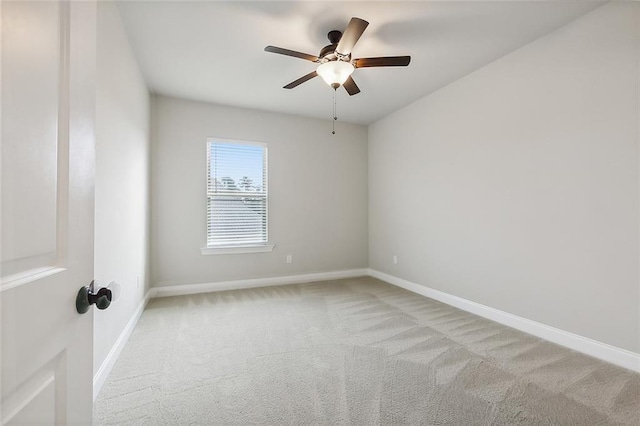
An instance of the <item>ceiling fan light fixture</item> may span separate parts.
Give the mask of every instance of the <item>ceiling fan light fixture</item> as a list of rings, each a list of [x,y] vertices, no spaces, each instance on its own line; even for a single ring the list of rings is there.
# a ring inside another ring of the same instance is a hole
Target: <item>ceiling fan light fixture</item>
[[[353,72],[355,68],[350,62],[337,60],[323,63],[318,67],[316,71],[328,85],[337,88],[345,82]]]

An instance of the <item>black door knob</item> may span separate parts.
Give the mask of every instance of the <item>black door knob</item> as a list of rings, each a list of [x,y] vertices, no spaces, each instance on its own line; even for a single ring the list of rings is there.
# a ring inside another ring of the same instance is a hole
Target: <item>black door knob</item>
[[[87,312],[91,305],[95,304],[98,309],[103,310],[110,306],[112,299],[112,291],[109,289],[104,287],[99,289],[95,294],[93,291],[94,280],[89,286],[81,287],[77,295],[76,302],[76,308],[78,313],[83,314]]]

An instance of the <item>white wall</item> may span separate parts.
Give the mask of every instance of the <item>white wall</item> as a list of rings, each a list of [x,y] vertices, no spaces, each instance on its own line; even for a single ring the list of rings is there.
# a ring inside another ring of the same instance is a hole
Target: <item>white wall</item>
[[[150,154],[149,119],[150,101],[149,94],[127,40],[117,7],[112,2],[99,2],[98,9],[96,132],[95,245],[95,278],[104,285],[115,279],[122,287],[122,296],[105,311],[96,310],[94,324],[94,374],[98,370],[143,298],[149,286],[149,160]]]
[[[154,285],[160,286],[211,282],[362,268],[367,266],[368,229],[367,216],[367,132],[365,127],[338,122],[335,135],[331,135],[331,120],[322,120],[193,102],[156,96],[153,102],[152,199],[152,271]],[[276,245],[272,253],[217,255],[202,256],[200,249],[206,245],[206,191],[205,184],[206,137],[266,142],[268,146],[269,178],[269,242]],[[286,264],[286,254],[293,254],[293,263]]]
[[[612,3],[601,8],[369,126],[370,268],[634,352],[640,352],[638,250],[639,222],[639,176],[638,3]],[[398,256],[398,265],[391,261],[394,254]]]

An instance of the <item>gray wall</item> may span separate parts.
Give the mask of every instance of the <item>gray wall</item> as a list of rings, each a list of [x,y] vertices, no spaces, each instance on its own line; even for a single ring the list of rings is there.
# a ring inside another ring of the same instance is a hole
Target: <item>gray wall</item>
[[[150,226],[149,199],[150,140],[149,133],[150,97],[130,47],[116,5],[110,2],[98,2],[96,129],[95,234],[95,279],[104,285],[113,280],[122,286],[121,296],[106,311],[95,310],[94,331],[94,374],[98,370],[141,301],[149,287],[149,230]]]
[[[336,135],[331,135],[331,119],[319,120],[274,113],[200,103],[158,96],[153,100],[152,199],[152,272],[155,285],[160,286],[209,282],[330,271],[367,267],[368,228],[367,181],[367,131],[365,127],[338,122]],[[268,146],[269,176],[269,241],[276,246],[272,253],[202,255],[199,250],[206,245],[206,137],[266,142]],[[294,263],[286,264],[286,254],[292,254]]]
[[[639,353],[639,180],[638,3],[611,3],[369,126],[369,255],[370,267],[379,271],[625,349]],[[398,264],[392,262],[393,254],[398,256]]]

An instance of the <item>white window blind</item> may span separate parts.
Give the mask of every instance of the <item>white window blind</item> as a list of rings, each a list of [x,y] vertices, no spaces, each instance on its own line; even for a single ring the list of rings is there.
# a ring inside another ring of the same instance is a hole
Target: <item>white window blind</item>
[[[233,142],[208,139],[207,146],[207,247],[259,244],[264,244],[268,242],[267,225],[267,149],[264,144],[243,142]]]

